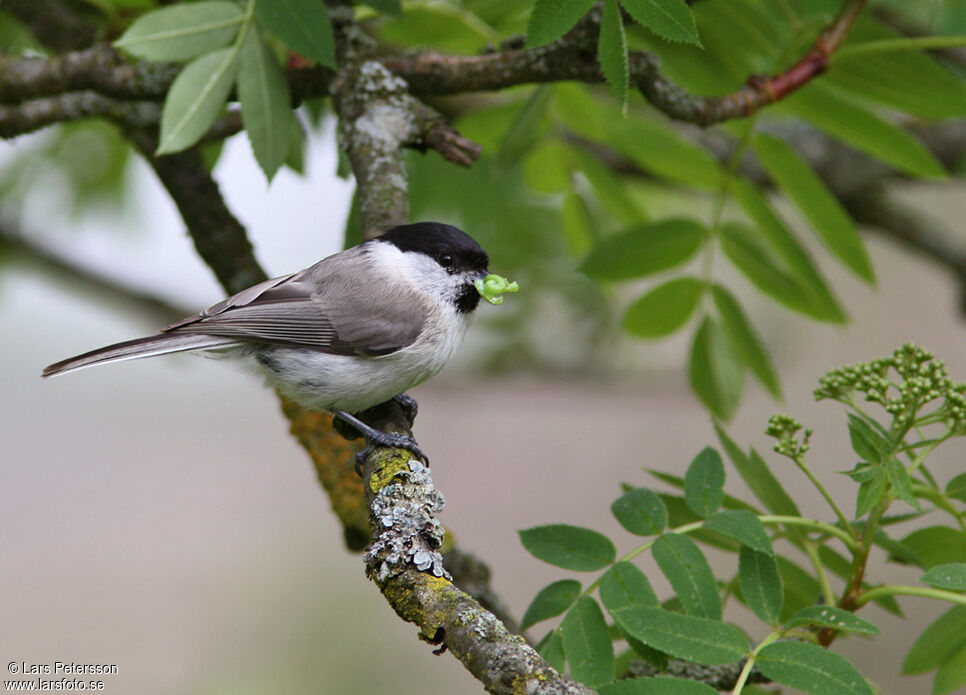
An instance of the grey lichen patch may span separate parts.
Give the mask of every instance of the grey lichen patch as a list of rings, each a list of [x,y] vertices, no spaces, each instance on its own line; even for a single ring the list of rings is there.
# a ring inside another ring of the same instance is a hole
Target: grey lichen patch
[[[412,109],[413,99],[407,92],[407,83],[376,61],[367,60],[345,71],[337,81],[337,105],[340,116],[340,143],[349,157],[357,181],[362,208],[363,230],[367,233],[405,222],[408,215],[408,192],[401,148],[419,137],[419,125]]]
[[[370,503],[372,531],[375,539],[364,555],[368,575],[383,586],[390,578],[411,567],[438,577],[451,578],[443,566],[442,558],[438,550],[442,544],[444,531],[436,516],[446,505],[443,496],[434,486],[428,468],[418,461],[410,459],[407,470],[396,470],[391,482],[376,490]]]

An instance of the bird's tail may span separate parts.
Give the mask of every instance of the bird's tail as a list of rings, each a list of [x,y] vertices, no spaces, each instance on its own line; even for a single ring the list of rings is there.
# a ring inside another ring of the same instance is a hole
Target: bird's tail
[[[42,377],[50,377],[88,367],[107,363],[147,357],[176,352],[223,347],[239,344],[233,339],[207,335],[189,335],[174,333],[168,334],[162,333],[157,335],[121,342],[94,350],[53,364],[45,368],[42,373]]]

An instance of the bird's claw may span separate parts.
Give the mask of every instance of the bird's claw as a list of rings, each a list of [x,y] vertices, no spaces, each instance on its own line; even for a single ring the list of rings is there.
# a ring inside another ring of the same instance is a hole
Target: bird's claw
[[[413,425],[418,412],[418,404],[416,400],[406,393],[402,393],[393,397],[393,400],[401,407],[406,418],[411,429]]]

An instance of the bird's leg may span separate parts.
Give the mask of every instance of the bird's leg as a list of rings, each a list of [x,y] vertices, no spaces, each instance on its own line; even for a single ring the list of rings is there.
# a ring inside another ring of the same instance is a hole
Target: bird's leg
[[[401,393],[392,398],[402,409],[411,429],[413,425],[418,412],[418,404],[416,400],[406,393]]]
[[[356,472],[362,477],[362,467],[369,454],[375,446],[390,448],[400,448],[411,452],[428,464],[428,458],[421,450],[414,439],[410,436],[404,434],[383,432],[376,430],[363,422],[358,418],[344,411],[338,410],[332,412],[335,418],[351,426],[363,436],[367,444],[365,448],[356,455]]]

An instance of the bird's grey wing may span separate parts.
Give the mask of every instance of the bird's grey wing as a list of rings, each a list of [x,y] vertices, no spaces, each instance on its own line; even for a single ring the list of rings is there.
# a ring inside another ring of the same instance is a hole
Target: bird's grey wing
[[[423,326],[424,316],[421,305],[416,302],[400,302],[400,288],[361,282],[358,273],[340,272],[340,268],[315,266],[306,271],[261,283],[221,302],[194,316],[171,325],[164,330],[176,333],[193,333],[234,338],[240,340],[310,348],[331,354],[375,356],[389,354],[410,344],[417,338]]]

